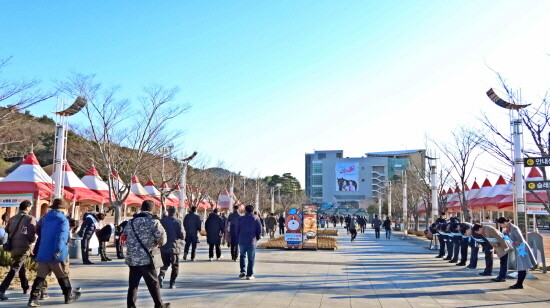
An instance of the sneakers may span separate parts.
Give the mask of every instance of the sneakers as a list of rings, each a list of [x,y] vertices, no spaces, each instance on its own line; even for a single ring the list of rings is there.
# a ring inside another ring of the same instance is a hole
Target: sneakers
[[[516,284],[509,287],[511,289],[523,289],[523,285],[518,285]]]
[[[239,278],[242,279],[246,279],[246,275],[243,271],[241,274],[240,272]]]
[[[223,255],[222,254],[219,258],[216,259],[218,260],[224,259]]]
[[[499,278],[495,278],[491,280],[494,282],[505,282],[506,280],[507,279]]]
[[[46,300],[50,298],[48,294],[44,292],[41,292],[40,296],[40,300]]]
[[[34,299],[30,299],[27,305],[27,307],[38,307],[40,306],[40,302],[38,300]]]
[[[252,275],[250,276],[246,276],[246,279],[249,280],[253,280],[256,278]]]
[[[69,304],[74,302],[78,300],[81,296],[80,288],[78,288],[74,290],[69,295],[65,296],[65,304]]]
[[[213,260],[212,256],[211,258],[210,256],[209,261],[212,262]]]
[[[492,276],[492,273],[488,273],[482,272],[483,273],[479,273],[479,275],[484,276]]]
[[[169,286],[169,289],[175,289],[175,287],[176,289],[175,284],[171,283]]]
[[[3,293],[0,293],[0,301],[3,301],[8,300],[8,297],[5,296],[5,293],[1,292]]]

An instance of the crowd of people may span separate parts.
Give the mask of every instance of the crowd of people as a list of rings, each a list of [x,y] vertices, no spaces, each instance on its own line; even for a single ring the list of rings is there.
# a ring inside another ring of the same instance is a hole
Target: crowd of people
[[[507,278],[509,253],[516,251],[516,267],[518,274],[516,283],[509,288],[514,289],[523,289],[523,283],[527,273],[536,263],[533,253],[518,227],[505,217],[501,217],[496,220],[496,225],[491,223],[473,224],[462,222],[454,215],[447,220],[446,213],[441,213],[440,217],[431,226],[429,230],[439,242],[439,253],[436,257],[472,270],[477,269],[479,249],[484,253],[485,263],[485,269],[478,275],[485,276],[493,276],[493,257],[495,253],[500,260],[500,267],[497,276],[491,280],[497,282],[505,282]],[[468,264],[468,254],[470,259]]]
[[[48,299],[47,288],[48,277],[53,274],[57,279],[67,304],[77,301],[81,295],[81,288],[73,288],[69,276],[69,246],[71,238],[80,239],[83,264],[90,265],[94,264],[90,259],[90,241],[95,233],[99,242],[99,253],[102,262],[111,261],[106,252],[106,244],[114,234],[117,258],[124,259],[129,268],[127,303],[127,307],[136,307],[138,285],[143,277],[156,307],[170,307],[169,303],[163,303],[160,291],[163,286],[167,271],[171,269],[168,288],[174,289],[179,270],[180,257],[183,247],[183,260],[195,261],[196,250],[203,224],[196,211],[196,207],[192,207],[182,221],[177,218],[176,207],[170,207],[162,219],[152,213],[156,205],[151,201],[143,201],[139,213],[116,227],[109,223],[100,228],[105,218],[105,213],[87,213],[83,215],[82,223],[79,228],[76,221],[65,214],[65,205],[61,199],[54,199],[47,214],[38,220],[27,212],[32,203],[24,200],[19,207],[19,213],[5,221],[5,229],[0,228],[0,240],[4,240],[3,249],[11,253],[12,263],[9,271],[0,285],[0,301],[8,300],[6,293],[14,277],[19,274],[23,294],[30,294],[28,307],[40,307],[40,301]],[[238,279],[254,280],[255,251],[257,242],[266,231],[270,236],[274,236],[274,227],[279,222],[279,230],[284,229],[284,217],[277,218],[273,213],[264,219],[256,214],[252,205],[247,205],[243,214],[239,213],[239,207],[235,206],[232,213],[227,216],[215,209],[204,222],[210,261],[222,259],[221,245],[226,244],[230,247],[232,260],[240,260]],[[25,264],[30,257],[37,263],[36,277],[33,283],[29,285]]]

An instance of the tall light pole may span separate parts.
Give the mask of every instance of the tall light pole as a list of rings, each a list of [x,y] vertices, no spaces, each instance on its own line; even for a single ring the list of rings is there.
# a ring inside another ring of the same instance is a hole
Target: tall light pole
[[[407,188],[407,183],[406,172],[404,169],[402,179],[403,177],[403,214],[404,228],[403,233],[405,237],[407,235],[408,223],[408,207]]]
[[[284,186],[280,183],[278,183],[275,185],[278,189],[278,204],[281,205],[281,187]]]
[[[433,157],[426,156],[430,167],[430,177],[431,199],[431,208],[432,224],[437,220],[439,209],[438,198],[438,194],[437,171],[437,158]]]
[[[257,179],[256,182],[256,191],[255,202],[255,206],[256,210],[258,213],[259,215],[259,183]]]
[[[391,219],[392,202],[391,185],[391,181],[389,181],[388,184],[388,193],[387,191],[388,199],[388,214],[387,214],[389,219]]]
[[[193,152],[193,154],[183,159],[182,158],[182,163],[180,181],[180,215],[182,226],[183,229],[183,217],[185,216],[186,212],[185,202],[186,198],[186,185],[187,167],[189,162],[194,158],[195,158],[198,153],[197,152]]]
[[[243,200],[246,200],[246,182],[247,178],[246,176],[242,176],[243,182]]]
[[[274,210],[275,199],[274,196],[274,187],[270,187],[270,194],[271,208],[272,213]]]

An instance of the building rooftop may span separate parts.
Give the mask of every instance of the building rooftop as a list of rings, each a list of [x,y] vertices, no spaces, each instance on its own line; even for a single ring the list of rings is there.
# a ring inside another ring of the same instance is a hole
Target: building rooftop
[[[422,149],[415,149],[413,150],[407,150],[395,151],[375,152],[365,153],[366,156],[388,156],[401,155],[405,155],[419,152],[426,151]]]

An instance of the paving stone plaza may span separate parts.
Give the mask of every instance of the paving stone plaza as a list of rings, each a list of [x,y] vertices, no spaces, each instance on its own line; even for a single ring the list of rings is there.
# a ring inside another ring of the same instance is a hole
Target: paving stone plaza
[[[396,233],[391,240],[382,239],[376,240],[372,229],[368,229],[365,234],[359,234],[355,242],[351,244],[344,229],[339,229],[338,247],[337,251],[294,251],[258,249],[256,255],[256,281],[238,280],[238,264],[227,259],[229,251],[224,247],[225,260],[208,262],[206,245],[202,239],[196,262],[182,261],[176,289],[162,289],[163,299],[174,307],[386,307],[394,308],[403,307],[550,307],[550,279],[548,275],[536,274],[539,279],[526,281],[524,290],[508,290],[514,281],[495,283],[478,275],[479,270],[473,271],[464,269],[435,258],[435,253],[427,249],[428,243],[415,237],[402,241],[402,234]],[[120,259],[112,262],[92,265],[71,264],[71,277],[74,285],[83,287],[82,299],[70,307],[125,307],[128,269]],[[60,288],[56,285],[50,289],[51,299],[42,302],[42,307],[65,307]],[[0,303],[0,307],[25,307],[28,297],[11,290],[10,301]],[[138,307],[152,307],[153,303],[143,281],[139,291]],[[495,274],[498,269],[498,259],[495,258]],[[485,265],[481,258],[479,266]]]

